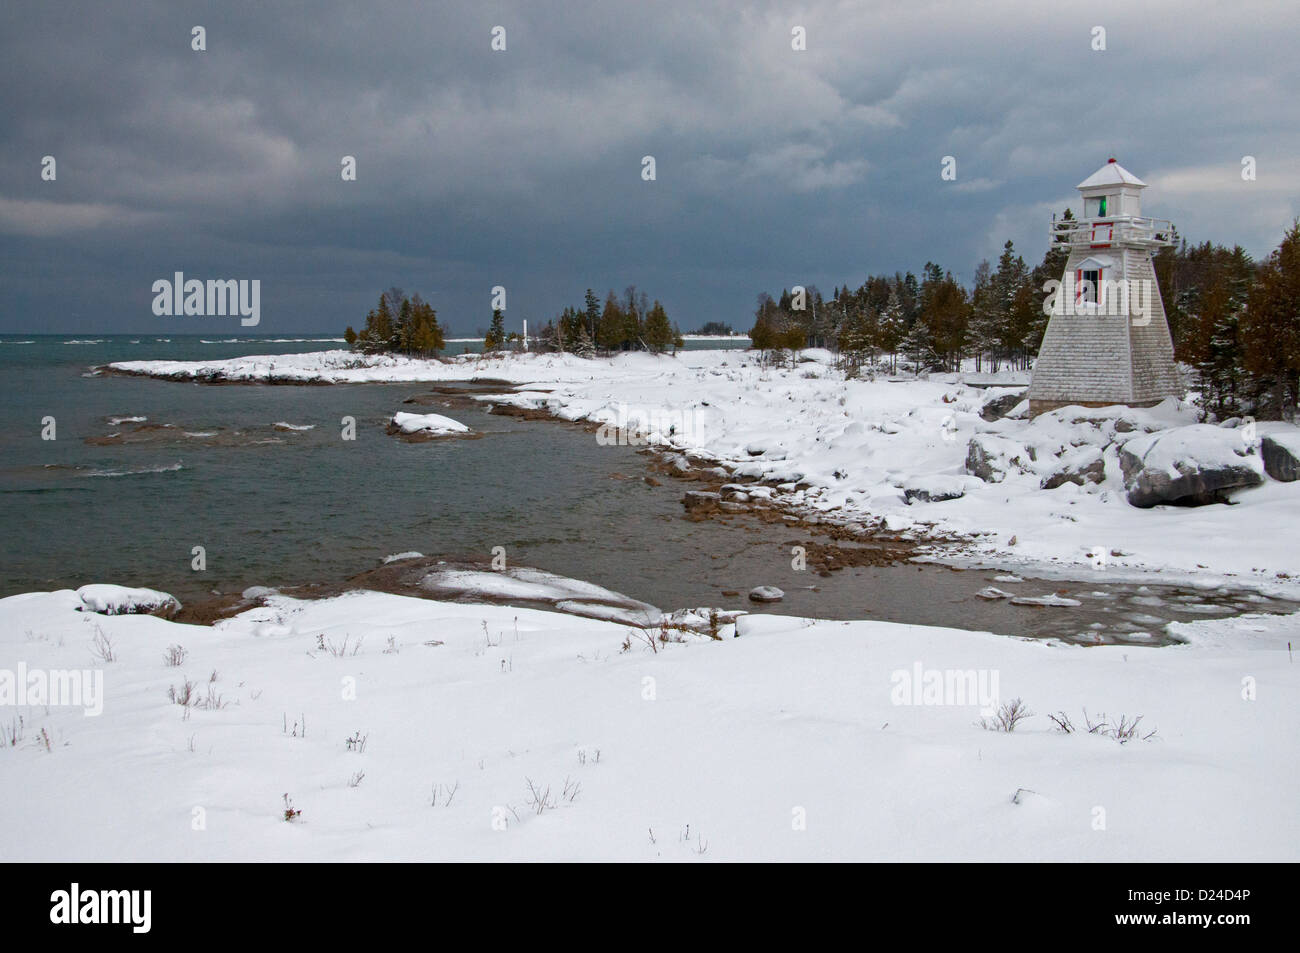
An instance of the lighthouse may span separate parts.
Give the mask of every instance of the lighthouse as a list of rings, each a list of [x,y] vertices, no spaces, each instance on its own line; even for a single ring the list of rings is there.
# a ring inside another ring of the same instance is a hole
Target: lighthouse
[[[1052,221],[1051,240],[1068,248],[1068,260],[1058,288],[1051,289],[1049,319],[1028,391],[1031,417],[1067,405],[1094,407],[1113,405],[1150,406],[1170,396],[1182,397],[1184,392],[1174,362],[1172,341],[1154,270],[1153,256],[1157,249],[1174,244],[1171,222],[1142,216],[1141,192],[1147,185],[1112,158],[1077,186],[1083,201],[1082,218]]]

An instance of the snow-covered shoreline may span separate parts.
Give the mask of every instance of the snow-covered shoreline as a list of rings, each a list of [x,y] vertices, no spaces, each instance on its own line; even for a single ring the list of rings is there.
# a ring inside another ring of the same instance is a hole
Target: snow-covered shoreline
[[[624,624],[509,606],[465,605],[365,591],[309,603],[271,594],[264,605],[207,629],[144,615],[90,614],[78,593],[69,590],[0,598],[0,669],[37,674],[100,672],[100,705],[1,705],[0,786],[11,792],[0,852],[6,861],[443,860],[818,860],[1293,861],[1300,858],[1300,821],[1295,812],[1300,696],[1286,643],[1300,643],[1300,617],[1245,617],[1177,625],[1185,644],[1170,648],[1076,647],[957,630],[870,622],[823,622],[771,615],[741,617],[736,639],[674,632],[653,647]],[[926,688],[933,681],[995,688],[999,704],[1020,697],[1035,714],[1008,733],[982,729],[992,696]],[[1141,715],[1138,734],[1126,743],[1083,726],[1104,716],[1110,728]],[[1078,731],[1063,734],[1048,716],[1062,711]]]
[[[1060,411],[1039,418],[986,421],[980,413],[989,403],[1015,392],[996,383],[1024,384],[1024,375],[936,375],[927,381],[845,380],[825,352],[810,350],[795,368],[760,367],[753,352],[699,350],[668,357],[636,353],[595,360],[553,354],[465,355],[442,362],[344,351],[248,357],[212,362],[121,362],[111,371],[180,380],[299,383],[430,383],[503,381],[515,386],[498,394],[473,394],[479,400],[600,426],[597,439],[645,441],[684,471],[716,468],[717,482],[760,481],[772,487],[772,504],[795,513],[904,537],[962,540],[934,557],[958,565],[986,565],[1079,579],[1150,580],[1207,587],[1229,585],[1281,596],[1300,596],[1300,550],[1276,527],[1300,525],[1300,484],[1271,481],[1233,493],[1234,506],[1138,508],[1127,503],[1118,452],[1126,435],[1192,425],[1198,418],[1193,406],[1173,403],[1148,410]],[[967,473],[968,443],[976,437],[998,446],[1044,450],[1048,460],[1021,458],[1001,482],[986,483]],[[1062,467],[1099,467],[1100,481],[1040,488],[1058,458]],[[1294,440],[1295,427],[1260,423],[1259,433],[1287,431]]]

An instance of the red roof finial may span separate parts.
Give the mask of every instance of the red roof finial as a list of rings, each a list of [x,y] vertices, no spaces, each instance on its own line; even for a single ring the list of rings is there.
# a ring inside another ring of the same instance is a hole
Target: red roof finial
[[[1112,157],[1111,156],[1108,160],[1108,164],[1112,164],[1117,162],[1116,158]]]

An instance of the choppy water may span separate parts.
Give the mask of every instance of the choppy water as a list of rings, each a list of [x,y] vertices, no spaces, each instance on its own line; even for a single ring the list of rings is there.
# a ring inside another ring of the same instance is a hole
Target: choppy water
[[[486,435],[481,439],[409,444],[385,435],[384,424],[422,385],[280,386],[212,386],[85,374],[90,366],[125,359],[215,359],[253,353],[289,353],[337,346],[327,340],[123,336],[69,337],[0,336],[0,393],[7,416],[0,437],[0,595],[102,582],[165,588],[185,601],[244,588],[340,581],[403,551],[487,561],[494,546],[505,546],[509,561],[595,582],[665,608],[708,605],[751,607],[742,594],[758,584],[778,585],[788,596],[774,611],[834,618],[868,618],[1100,641],[1158,642],[1164,622],[1283,605],[1246,594],[1035,581],[1001,586],[1029,596],[1065,589],[1085,605],[1071,610],[1016,607],[974,596],[996,574],[909,565],[841,570],[828,579],[792,570],[789,545],[800,533],[747,520],[695,523],[682,519],[681,483],[647,484],[645,460],[630,447],[604,447],[581,428],[490,415],[480,406],[443,411]],[[341,440],[342,417],[356,418],[357,440]],[[206,551],[206,571],[190,569],[195,545]],[[57,440],[41,440],[44,417],[55,418]]]

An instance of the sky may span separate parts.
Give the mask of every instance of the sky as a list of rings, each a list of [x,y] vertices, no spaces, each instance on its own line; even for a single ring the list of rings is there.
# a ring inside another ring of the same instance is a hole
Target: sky
[[[1189,240],[1239,244],[1257,258],[1269,254],[1300,209],[1300,4],[1287,2],[959,3],[524,2],[141,2],[5,3],[0,18],[0,332],[336,333],[359,324],[385,287],[421,292],[452,334],[474,334],[489,324],[493,287],[505,287],[507,328],[536,327],[584,295],[636,284],[687,332],[710,320],[748,330],[758,293],[800,285],[831,288],[935,261],[965,282],[1010,239],[1032,264],[1043,256],[1051,214],[1079,204],[1074,186],[1112,156],[1148,183],[1143,212],[1172,220]],[[188,278],[260,280],[261,325],[247,330],[233,316],[155,316],[152,283],[180,271]],[[356,157],[356,180],[343,180],[343,156]],[[206,50],[194,51],[193,27],[204,27]],[[1242,179],[1243,157],[1254,157],[1255,180]],[[942,179],[944,156],[955,159],[956,179]],[[492,50],[494,27],[504,27],[505,50]],[[643,178],[643,157],[654,157],[654,180]],[[55,180],[41,175],[53,155]]]

